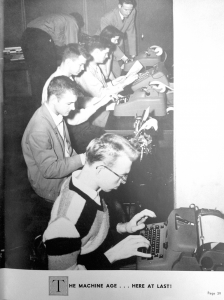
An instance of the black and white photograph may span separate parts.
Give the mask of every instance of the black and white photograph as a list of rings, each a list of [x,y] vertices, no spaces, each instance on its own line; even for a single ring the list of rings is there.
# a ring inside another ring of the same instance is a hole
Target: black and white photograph
[[[219,0],[41,0],[1,0],[0,5],[1,93],[0,156],[1,179],[0,228],[0,276],[1,286],[0,299],[47,299],[55,297],[65,299],[113,298],[130,299],[223,299],[224,259],[224,144],[222,139],[223,111],[224,21],[224,3]]]

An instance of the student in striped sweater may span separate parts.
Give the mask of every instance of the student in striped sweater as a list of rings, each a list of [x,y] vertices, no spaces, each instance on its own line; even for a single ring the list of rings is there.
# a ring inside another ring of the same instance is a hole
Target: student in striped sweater
[[[60,195],[55,202],[51,213],[51,217],[43,238],[46,248],[48,256],[48,269],[55,270],[78,270],[82,269],[95,270],[100,270],[113,269],[113,262],[136,255],[150,258],[150,254],[138,252],[138,247],[148,247],[149,243],[142,235],[129,235],[116,245],[112,244],[110,238],[110,226],[108,210],[106,204],[99,194],[100,190],[108,192],[118,188],[121,183],[125,184],[133,162],[137,159],[139,154],[133,146],[123,137],[112,134],[104,134],[104,135],[91,141],[86,150],[86,162],[82,170],[74,172],[63,184]],[[119,234],[128,233],[133,233],[144,228],[144,222],[149,217],[155,217],[154,211],[144,210],[137,214],[128,223],[119,223],[116,228]]]

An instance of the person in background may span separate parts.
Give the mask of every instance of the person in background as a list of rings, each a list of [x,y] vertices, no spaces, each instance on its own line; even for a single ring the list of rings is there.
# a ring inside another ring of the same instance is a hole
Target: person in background
[[[114,57],[114,51],[115,51],[120,39],[123,38],[123,33],[115,27],[111,25],[110,25],[106,27],[105,27],[100,34],[100,38],[101,37],[112,43],[113,47],[111,51],[108,55],[108,57],[105,63],[99,65],[106,79],[110,79],[111,80],[115,79],[115,77],[112,71],[112,65]]]
[[[85,49],[84,47],[78,44],[73,43],[66,46],[65,47],[62,56],[62,60],[61,64],[57,67],[57,69],[47,80],[44,85],[42,93],[42,104],[46,102],[48,97],[47,96],[47,90],[50,82],[54,77],[61,76],[65,76],[69,77],[73,82],[74,80],[74,76],[76,76],[85,69],[85,64],[86,66],[87,61],[91,59],[91,57]]]
[[[78,43],[78,34],[79,28],[76,19],[72,15],[62,14],[50,14],[41,16],[29,22],[22,36],[21,44],[28,71],[30,76],[33,102],[34,107],[38,108],[41,97],[43,86],[52,73],[56,71],[58,65],[57,60],[61,60],[61,52],[64,46],[71,43]]]
[[[111,25],[115,27],[127,36],[128,47],[128,51],[124,51],[127,53],[133,58],[136,56],[137,50],[137,45],[136,30],[135,25],[136,11],[135,7],[136,5],[135,0],[119,0],[118,8],[117,7],[103,16],[100,21],[100,29],[97,33],[102,32],[103,29],[108,26]],[[118,61],[126,62],[128,60],[128,56],[124,53],[123,40],[121,40],[114,53],[114,57],[115,57],[112,68],[115,76],[116,77],[120,76],[121,70]]]
[[[85,24],[83,18],[83,17],[80,13],[76,12],[71,13],[69,14],[74,17],[78,26],[78,41],[79,43],[81,39],[83,34],[85,35],[82,30]]]
[[[101,270],[114,269],[114,262],[133,256],[151,257],[151,254],[147,254],[137,251],[141,247],[149,248],[149,241],[141,235],[130,235],[115,245],[111,239],[110,230],[110,221],[107,207],[104,201],[99,194],[100,190],[107,192],[118,189],[121,184],[125,184],[133,162],[138,158],[139,154],[135,148],[123,137],[112,134],[104,134],[104,135],[91,141],[86,150],[86,162],[82,170],[73,172],[72,176],[66,179],[62,186],[60,194],[54,204],[48,226],[43,235],[43,241],[45,244],[48,257],[48,269],[53,270]],[[116,229],[119,234],[131,234],[146,227],[144,223],[148,217],[155,217],[155,213],[146,209],[134,216],[129,222],[123,223],[118,223]]]
[[[65,118],[69,129],[72,147],[79,153],[84,152],[88,144],[93,138],[101,136],[103,133],[102,129],[96,126],[89,124],[88,119],[99,109],[106,104],[111,101],[111,97],[109,95],[99,98],[100,97],[84,96],[80,91],[78,99],[76,103],[76,109],[70,112],[69,116]],[[75,80],[76,76],[85,69],[86,63],[90,60],[90,56],[82,45],[76,44],[70,44],[65,47],[62,58],[62,63],[53,74],[49,77],[44,86],[42,96],[42,104],[47,101],[47,90],[50,82],[54,77],[59,76],[66,76],[70,78],[74,82],[74,86],[78,87]],[[86,133],[83,135],[82,133]]]
[[[138,75],[130,76],[127,79],[124,75],[112,80],[107,81],[104,76],[98,64],[103,64],[108,57],[108,55],[112,46],[112,43],[99,36],[93,36],[86,42],[85,46],[90,55],[92,56],[93,60],[89,62],[89,63],[85,71],[76,77],[76,81],[87,93],[93,97],[102,97],[106,95],[115,95],[122,91],[124,87],[130,84],[139,77]],[[93,124],[100,127],[105,127],[109,114],[110,113],[103,108],[97,111],[97,114],[94,115]]]
[[[62,184],[71,173],[84,165],[85,161],[85,153],[78,155],[72,148],[70,144],[70,139],[66,124],[63,120],[71,111],[75,109],[75,104],[78,93],[72,81],[67,76],[59,76],[52,79],[48,87],[48,100],[39,108],[36,111],[29,122],[24,132],[21,143],[23,155],[28,169],[28,178],[33,189],[39,197],[39,205],[43,206],[50,212],[53,203],[59,194]]]

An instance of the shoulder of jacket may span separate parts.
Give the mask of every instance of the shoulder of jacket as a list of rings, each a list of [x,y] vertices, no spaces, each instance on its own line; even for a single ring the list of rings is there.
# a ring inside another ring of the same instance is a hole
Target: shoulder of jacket
[[[118,8],[114,8],[114,9],[106,13],[102,18],[102,19],[105,18],[111,17],[118,13]]]
[[[134,8],[131,13],[131,15],[135,15],[137,11],[136,8]]]
[[[50,114],[48,115],[46,111],[42,108],[44,107],[40,107],[35,113],[28,124],[27,127],[29,131],[43,131],[51,129],[53,130],[54,128],[52,122],[50,118]]]

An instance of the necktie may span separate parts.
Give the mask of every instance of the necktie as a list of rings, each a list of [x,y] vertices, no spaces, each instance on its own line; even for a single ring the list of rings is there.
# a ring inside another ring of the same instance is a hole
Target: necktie
[[[101,82],[104,87],[107,87],[107,84],[105,80],[104,76],[100,70],[100,69],[98,66],[96,69],[96,76],[100,82]]]
[[[59,131],[63,140],[63,141],[65,152],[64,151],[65,157],[70,157],[69,150],[68,151],[68,146],[65,134],[66,130],[65,132],[65,124],[63,119],[60,124],[58,126]]]

